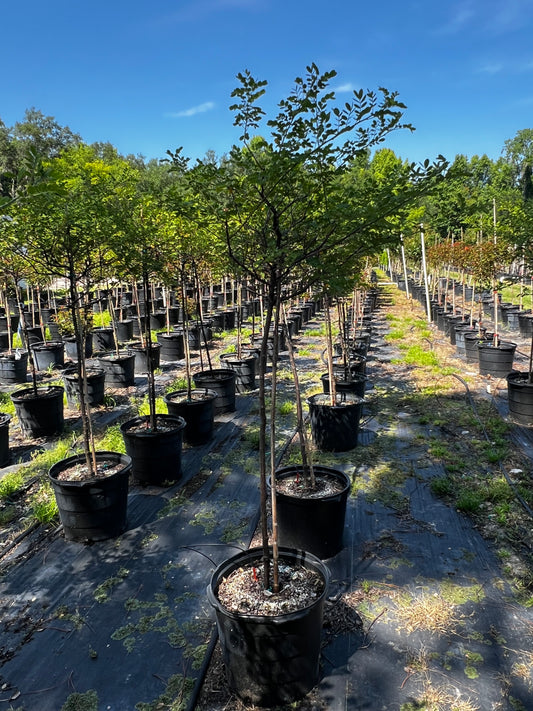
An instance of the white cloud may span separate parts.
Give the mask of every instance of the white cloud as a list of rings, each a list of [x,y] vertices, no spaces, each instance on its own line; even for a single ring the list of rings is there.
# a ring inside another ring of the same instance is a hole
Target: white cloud
[[[478,70],[479,73],[491,74],[495,74],[499,73],[504,70],[504,65],[501,63],[494,62],[496,63],[487,63],[479,67]]]
[[[470,1],[456,8],[454,12],[445,24],[439,28],[438,33],[448,35],[455,34],[464,30],[468,26],[475,16],[475,11]]]
[[[356,87],[351,83],[346,83],[339,86],[335,89],[336,93],[349,93],[353,91]]]
[[[192,107],[188,109],[177,112],[171,112],[164,114],[167,116],[173,118],[191,117],[196,115],[200,113],[204,113],[211,110],[215,108],[215,102],[209,101],[196,106]]]

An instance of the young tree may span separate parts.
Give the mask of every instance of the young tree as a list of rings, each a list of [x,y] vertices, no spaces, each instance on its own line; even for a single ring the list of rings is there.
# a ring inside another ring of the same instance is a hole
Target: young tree
[[[255,135],[266,116],[259,103],[268,82],[255,79],[248,71],[238,75],[239,85],[233,93],[234,124],[241,129],[240,145],[232,148],[228,160],[217,166],[201,161],[196,168],[197,186],[211,215],[216,215],[225,236],[229,256],[239,270],[264,288],[266,295],[266,315],[259,367],[261,510],[266,512],[266,437],[265,380],[268,337],[272,324],[276,354],[280,306],[283,301],[309,289],[310,285],[324,282],[342,269],[350,270],[354,258],[377,248],[373,241],[377,234],[372,229],[385,215],[394,213],[401,204],[413,199],[413,190],[406,196],[384,196],[368,201],[371,185],[365,183],[351,195],[341,180],[346,168],[373,147],[380,144],[391,131],[413,128],[401,122],[404,108],[396,93],[382,88],[377,91],[354,91],[350,101],[338,106],[330,84],[337,74],[333,71],[321,73],[313,63],[304,76],[296,78],[293,92],[279,102],[279,114],[265,122],[271,139]],[[412,169],[413,185],[440,172],[441,166],[426,165],[420,170]],[[268,534],[264,514],[262,524],[266,581],[269,577]],[[274,420],[271,416],[270,469],[274,474]],[[275,403],[275,357],[272,372],[273,407]],[[274,564],[274,587],[276,583],[276,568]]]
[[[36,195],[31,199],[12,206],[11,211],[16,228],[11,245],[20,257],[31,263],[34,269],[48,279],[66,279],[69,291],[69,306],[78,352],[78,378],[80,385],[80,412],[82,421],[84,450],[89,471],[93,473],[96,466],[89,407],[86,398],[85,338],[86,334],[83,301],[91,285],[101,275],[107,258],[105,238],[113,229],[112,216],[108,207],[110,199],[123,179],[128,166],[122,162],[107,164],[96,158],[93,150],[84,144],[65,151],[50,162],[55,176],[53,190]]]

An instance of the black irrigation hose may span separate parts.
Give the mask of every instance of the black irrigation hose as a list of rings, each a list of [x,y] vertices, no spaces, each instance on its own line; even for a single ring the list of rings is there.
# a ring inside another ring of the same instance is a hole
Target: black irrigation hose
[[[465,388],[466,392],[467,398],[476,418],[480,424],[486,440],[490,443],[490,438],[488,435],[482,419],[478,413],[476,405],[466,381],[455,373],[450,374],[461,382]],[[513,492],[516,499],[522,506],[529,516],[533,519],[533,511],[518,491],[515,484],[511,479],[500,462],[500,469]]]

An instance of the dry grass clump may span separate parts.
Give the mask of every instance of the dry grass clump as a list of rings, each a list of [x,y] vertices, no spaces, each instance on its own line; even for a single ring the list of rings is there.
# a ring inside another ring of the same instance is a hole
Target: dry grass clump
[[[400,629],[406,630],[408,634],[419,630],[440,634],[448,634],[453,633],[462,617],[456,613],[455,606],[437,593],[423,592],[419,597],[404,594],[396,603],[395,613]]]

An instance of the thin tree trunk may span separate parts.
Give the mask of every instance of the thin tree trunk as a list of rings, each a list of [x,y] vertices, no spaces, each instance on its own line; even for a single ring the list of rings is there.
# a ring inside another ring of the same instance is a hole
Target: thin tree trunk
[[[15,292],[19,314],[20,325],[22,333],[23,346],[27,348],[28,358],[32,379],[32,383],[34,394],[37,395],[37,376],[33,352],[30,346],[29,337],[24,311],[24,307],[20,288],[15,279]]]
[[[77,365],[77,374],[79,390],[80,415],[82,423],[83,443],[86,463],[91,476],[95,473],[97,468],[91,418],[88,404],[87,389],[87,374],[85,364],[85,323],[80,316],[79,303],[79,295],[77,290],[76,279],[72,255],[69,255],[69,286],[71,314],[75,337],[76,346],[78,354]]]
[[[329,297],[326,293],[325,298],[325,317],[326,331],[327,353],[328,372],[330,384],[330,403],[333,407],[336,403],[336,383],[334,375],[333,364],[332,332],[330,313],[330,304]]]
[[[285,309],[282,307],[285,335],[286,335],[290,364],[294,382],[295,392],[295,399],[297,415],[297,429],[299,437],[302,465],[305,478],[309,477],[309,484],[311,488],[315,489],[315,478],[313,465],[308,444],[308,440],[305,425],[301,399],[301,392],[294,350],[290,337]]]
[[[150,428],[153,432],[157,431],[156,401],[155,386],[155,379],[152,364],[152,342],[150,324],[150,320],[148,316],[145,319],[145,335],[147,359],[148,366],[147,371],[149,412]],[[145,270],[143,273],[143,287],[145,291],[146,305],[146,311],[150,314],[150,287],[148,274]]]
[[[267,305],[262,337],[259,361],[259,412],[260,426],[259,449],[260,486],[261,531],[263,554],[263,584],[266,590],[270,587],[270,576],[271,562],[269,550],[267,512],[267,489],[266,482],[267,478],[266,461],[266,429],[267,425],[266,408],[266,378],[268,347],[268,337],[270,325],[272,321],[274,305],[270,298]],[[275,293],[273,287],[271,291]]]

